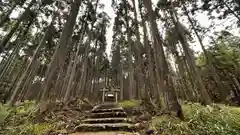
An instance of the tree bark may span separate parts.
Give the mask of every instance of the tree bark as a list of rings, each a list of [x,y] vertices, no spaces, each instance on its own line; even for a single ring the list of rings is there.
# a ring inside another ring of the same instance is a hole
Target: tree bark
[[[218,91],[220,91],[221,99],[224,100],[225,100],[225,99],[227,95],[228,94],[224,92],[226,91],[223,89],[225,89],[221,81],[219,76],[216,71],[215,67],[213,66],[211,54],[208,53],[203,44],[202,40],[199,35],[191,18],[189,14],[185,5],[183,3],[183,8],[188,19],[194,31],[194,32],[196,35],[200,44],[204,54],[207,61],[207,63],[212,73],[213,78],[220,90]]]
[[[174,17],[174,13],[176,11],[172,11],[175,9],[170,9],[170,12],[171,18],[175,26],[176,30],[178,33],[179,39],[182,45],[182,47],[184,51],[186,58],[187,61],[194,75],[196,80],[197,80],[197,84],[199,88],[201,95],[201,99],[203,104],[208,105],[212,103],[211,99],[206,89],[200,74],[197,71],[194,61],[193,57],[190,53],[190,51],[189,44],[188,44],[185,36],[181,29],[180,30],[179,24],[178,17],[176,21]],[[175,17],[177,17],[177,15],[175,14],[176,15]]]
[[[82,1],[80,0],[75,0],[71,5],[71,9],[70,14],[66,23],[63,30],[62,34],[60,38],[59,44],[58,44],[53,56],[53,57],[50,63],[47,71],[46,72],[46,78],[43,85],[43,92],[41,96],[41,100],[43,100],[47,98],[47,92],[50,91],[49,89],[51,81],[52,78],[54,74],[54,71],[58,66],[61,70],[63,62],[62,60],[65,60],[65,56],[67,51],[66,50],[66,46],[68,43],[70,39],[73,32],[74,24],[76,23],[76,19],[78,14],[79,8],[81,4]]]
[[[14,102],[14,98],[15,99],[22,84],[27,76],[29,72],[30,68],[32,68],[32,66],[36,64],[38,56],[39,56],[40,50],[45,44],[48,37],[49,37],[50,33],[51,30],[53,26],[53,21],[54,21],[53,19],[51,23],[48,27],[44,35],[35,51],[32,57],[32,58],[23,74],[21,76],[18,82],[17,83],[13,93],[10,100],[9,99],[9,103],[11,106]]]
[[[131,32],[129,28],[128,10],[127,4],[127,0],[125,0],[123,1],[125,6],[124,5],[125,16],[124,14],[125,18],[126,26],[127,35],[128,43],[127,41],[128,47],[128,71],[129,87],[128,86],[129,92],[129,98],[132,99],[133,99],[135,95],[133,94],[136,92],[134,86],[133,87],[134,83],[134,75],[132,57],[132,47]]]
[[[178,103],[175,91],[171,88],[172,81],[170,76],[168,67],[164,52],[163,45],[156,23],[156,18],[152,9],[152,4],[151,0],[143,0],[144,4],[147,9],[149,17],[148,18],[151,25],[151,31],[154,42],[154,49],[158,50],[161,56],[160,59],[160,63],[159,63],[161,66],[160,74],[161,78],[160,83],[162,83],[162,87],[168,98],[169,105],[168,107],[174,114],[175,115],[181,118],[183,118],[183,116],[180,104]]]

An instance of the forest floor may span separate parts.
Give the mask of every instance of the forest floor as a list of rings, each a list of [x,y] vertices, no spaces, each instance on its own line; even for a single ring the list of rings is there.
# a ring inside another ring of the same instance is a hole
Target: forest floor
[[[209,106],[203,106],[197,103],[182,103],[183,112],[185,119],[184,121],[170,115],[163,111],[152,108],[147,108],[139,104],[139,101],[123,101],[118,104],[123,107],[137,127],[137,131],[142,135],[150,131],[154,135],[226,135],[238,135],[240,132],[240,107],[229,106],[221,104],[216,104]],[[32,101],[25,101],[24,103],[20,103],[13,107],[7,106],[9,105],[0,104],[0,135],[76,135],[137,135],[133,133],[119,132],[102,132],[74,133],[74,130],[88,114],[94,105],[87,101],[73,100],[68,103],[56,102],[52,102],[37,104]]]
[[[69,135],[140,135],[136,133],[124,132],[88,132],[82,133],[78,132],[80,133],[73,133]]]

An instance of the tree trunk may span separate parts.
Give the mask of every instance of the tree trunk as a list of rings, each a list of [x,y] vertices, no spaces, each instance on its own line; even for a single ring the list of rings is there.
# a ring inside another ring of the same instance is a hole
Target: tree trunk
[[[142,72],[143,66],[143,59],[141,53],[141,49],[139,48],[142,48],[141,45],[140,39],[139,24],[137,17],[137,12],[135,0],[132,0],[132,2],[134,10],[134,14],[135,28],[136,37],[137,39],[136,44],[137,52],[136,50],[137,57],[136,55],[137,66],[136,70],[137,78],[138,81],[137,82],[138,91],[140,98],[145,96],[145,93],[144,95],[146,89],[145,88],[145,83],[143,81],[143,70]]]
[[[151,91],[149,93],[150,95],[154,95],[158,102],[160,102],[160,95],[158,90],[159,90],[157,82],[154,71],[153,64],[151,49],[152,48],[150,44],[149,45],[148,37],[148,33],[146,25],[146,21],[144,17],[141,5],[140,0],[139,3],[139,7],[140,13],[142,20],[142,24],[141,24],[143,28],[144,40],[144,46],[146,50],[147,56],[148,66],[147,64],[148,68],[148,73],[150,84],[149,82],[150,89]]]
[[[30,69],[31,67],[32,69],[32,66],[36,64],[38,56],[39,56],[40,50],[45,44],[47,39],[50,35],[51,30],[52,30],[54,18],[51,23],[48,27],[44,35],[35,51],[30,62],[29,63],[26,69],[22,75],[17,83],[13,93],[10,100],[9,99],[9,104],[12,105],[14,101],[14,100],[16,97],[21,86],[24,81],[24,80],[27,76]]]
[[[134,85],[134,75],[132,57],[132,47],[131,32],[129,28],[128,10],[127,4],[127,0],[125,0],[123,1],[125,6],[124,7],[125,14],[124,17],[125,15],[126,29],[127,33],[127,37],[128,43],[127,41],[128,47],[128,71],[129,87],[128,86],[129,94],[129,98],[132,99],[134,98],[136,90],[135,92],[135,89],[133,85]]]
[[[161,51],[159,52],[161,57],[160,58],[160,63],[159,63],[161,66],[160,74],[161,72],[160,84],[161,82],[163,87],[162,87],[168,98],[169,105],[168,108],[174,113],[175,113],[174,115],[179,117],[182,118],[183,118],[183,116],[180,104],[178,103],[175,91],[171,88],[172,81],[170,75],[169,76],[169,71],[167,63],[165,56],[163,47],[163,43],[159,34],[154,13],[152,9],[152,4],[151,0],[143,0],[144,4],[147,9],[149,17],[148,18],[151,25],[151,31],[154,42],[154,49]]]
[[[9,67],[13,61],[12,61],[15,56],[16,56],[20,49],[20,44],[18,44],[17,43],[18,41],[21,37],[22,31],[19,31],[18,35],[17,36],[17,37],[13,43],[13,44],[17,44],[18,45],[14,46],[12,52],[9,56],[5,56],[7,57],[4,63],[2,63],[3,65],[1,66],[0,73],[0,80],[4,77],[7,72]]]
[[[40,66],[40,62],[38,61],[36,61],[36,64],[34,64],[30,72],[29,73],[28,77],[26,79],[25,83],[21,89],[22,93],[23,94],[18,94],[20,95],[18,99],[19,100],[21,101],[22,100],[26,99],[27,96],[30,91],[29,90],[30,87],[33,83],[33,81],[36,76],[38,70]]]
[[[46,72],[46,78],[43,85],[43,92],[41,96],[41,100],[43,100],[47,98],[47,92],[51,91],[49,89],[52,77],[53,77],[55,69],[58,67],[61,69],[64,62],[63,61],[67,51],[66,46],[68,43],[70,39],[73,32],[74,24],[76,23],[76,19],[78,14],[79,8],[81,4],[82,1],[80,0],[75,0],[71,5],[71,9],[70,14],[66,23],[63,30],[62,34],[60,38],[59,44],[58,44],[53,56],[53,57]]]
[[[190,54],[190,50],[189,45],[187,42],[187,40],[183,32],[181,31],[179,26],[180,24],[177,17],[177,20],[175,20],[173,10],[175,9],[171,9],[170,12],[171,18],[175,26],[176,30],[178,33],[179,39],[182,45],[182,47],[184,51],[186,58],[187,61],[194,75],[196,80],[197,80],[197,82],[201,95],[201,99],[203,104],[207,105],[212,103],[211,99],[206,89],[202,79],[201,76],[197,70],[195,65],[193,56]],[[175,13],[176,17],[178,16]]]
[[[17,74],[13,81],[13,83],[11,85],[10,89],[6,92],[4,94],[4,101],[6,102],[8,98],[11,98],[11,94],[13,91],[16,84],[20,78],[21,74],[22,76],[22,71],[25,67],[26,62],[27,64],[27,59],[26,57],[23,61],[22,65],[19,69]]]
[[[123,69],[123,65],[120,61],[120,100],[124,100],[124,74]]]
[[[72,87],[73,80],[75,75],[76,75],[76,67],[79,59],[79,55],[81,44],[83,42],[79,42],[81,43],[78,43],[77,50],[74,57],[73,62],[72,70],[70,76],[68,83],[66,92],[64,98],[64,102],[65,102],[69,99]]]
[[[189,14],[185,5],[183,3],[183,8],[185,13],[188,18],[188,20],[190,23],[194,31],[194,32],[196,35],[200,44],[208,64],[210,70],[211,70],[213,78],[220,90],[218,91],[220,91],[221,99],[224,100],[225,100],[225,99],[227,95],[228,94],[224,92],[226,91],[223,89],[225,89],[221,81],[219,76],[216,71],[215,67],[213,66],[211,54],[208,53],[203,44],[202,40],[199,35],[191,18]]]
[[[94,35],[90,32],[93,30],[92,28],[88,34],[89,36],[88,42],[87,42],[83,58],[83,69],[81,77],[80,82],[79,90],[81,91],[80,94],[81,92],[80,97],[82,100],[83,96],[83,95],[85,91],[86,81],[87,81],[88,65],[88,57],[90,49],[90,46],[93,36]],[[92,25],[92,27],[94,23],[93,21]]]

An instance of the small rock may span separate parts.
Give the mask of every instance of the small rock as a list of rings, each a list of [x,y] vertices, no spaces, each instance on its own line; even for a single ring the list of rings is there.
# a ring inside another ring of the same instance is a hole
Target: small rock
[[[152,117],[148,112],[144,112],[142,115],[137,118],[137,121],[142,122],[143,121],[147,121],[151,120]]]
[[[154,130],[150,129],[144,132],[146,133],[144,134],[149,135],[154,134]]]
[[[133,115],[134,108],[124,108],[124,111],[129,115]]]
[[[147,129],[149,129],[149,123],[147,122],[143,122],[135,124],[136,129],[139,131]]]
[[[67,124],[63,121],[59,121],[61,122],[58,122],[56,126],[58,128],[56,129],[61,129],[65,127],[66,125]]]

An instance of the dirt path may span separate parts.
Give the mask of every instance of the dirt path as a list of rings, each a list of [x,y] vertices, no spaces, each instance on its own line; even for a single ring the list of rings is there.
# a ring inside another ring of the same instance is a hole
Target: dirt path
[[[82,133],[78,132],[80,133],[74,133],[69,135],[141,135],[137,133],[122,132],[86,132]]]

